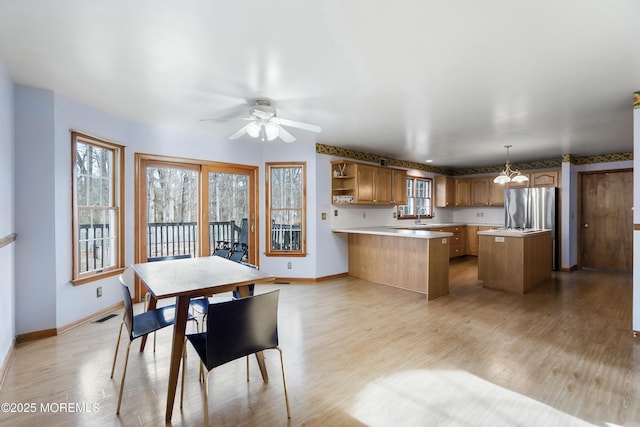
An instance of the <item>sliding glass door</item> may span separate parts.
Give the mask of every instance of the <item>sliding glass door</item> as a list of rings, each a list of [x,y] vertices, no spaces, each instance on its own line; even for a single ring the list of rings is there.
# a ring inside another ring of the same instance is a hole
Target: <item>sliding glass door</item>
[[[171,158],[136,153],[136,192],[135,196],[136,218],[135,262],[146,262],[171,257],[192,257],[213,255],[217,248],[226,248],[233,254],[235,259],[257,265],[256,201],[257,197],[257,167],[251,166]]]

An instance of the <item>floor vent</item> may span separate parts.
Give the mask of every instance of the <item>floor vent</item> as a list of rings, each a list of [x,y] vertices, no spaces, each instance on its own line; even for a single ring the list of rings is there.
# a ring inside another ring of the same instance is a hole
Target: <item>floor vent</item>
[[[114,313],[110,314],[109,314],[101,318],[94,321],[92,322],[95,323],[102,323],[112,318],[117,316],[117,314],[112,314]]]

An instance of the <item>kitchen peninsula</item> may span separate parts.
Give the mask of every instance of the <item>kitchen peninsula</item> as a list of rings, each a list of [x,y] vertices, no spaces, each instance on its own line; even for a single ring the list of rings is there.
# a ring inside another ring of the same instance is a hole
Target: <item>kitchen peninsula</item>
[[[552,243],[550,230],[489,230],[479,232],[478,278],[483,281],[484,287],[522,294],[550,279],[552,267]]]
[[[425,228],[406,229],[389,227],[365,227],[361,228],[336,229],[332,231],[348,234],[348,255],[349,275],[359,278],[421,293],[430,300],[449,294],[449,240],[454,233],[429,231]]]

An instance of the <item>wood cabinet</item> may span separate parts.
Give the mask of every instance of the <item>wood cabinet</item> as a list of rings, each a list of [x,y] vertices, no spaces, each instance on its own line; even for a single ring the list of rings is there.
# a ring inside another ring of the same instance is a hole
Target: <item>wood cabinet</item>
[[[332,204],[388,205],[401,204],[406,203],[405,189],[406,171],[347,161],[334,161],[332,165]],[[398,192],[399,196],[396,196],[396,186],[403,189]],[[401,185],[397,183],[402,181]]]
[[[456,202],[456,194],[455,179],[451,177],[447,176],[438,176],[434,178],[435,184],[435,207],[451,207],[455,206]]]
[[[549,171],[535,172],[530,174],[530,187],[559,187],[559,170],[551,170]]]
[[[471,255],[478,256],[478,237],[477,233],[478,231],[478,226],[466,225],[465,254],[467,255]]]
[[[407,202],[407,174],[405,170],[397,169],[392,169],[392,192],[391,203],[394,205],[405,205]]]
[[[496,227],[490,226],[477,226],[467,225],[465,235],[466,235],[465,242],[465,254],[468,255],[478,256],[479,252],[479,237],[477,233],[480,231],[486,231],[492,229]]]
[[[504,206],[504,193],[505,185],[497,184],[493,182],[494,177],[483,177],[481,178],[474,178],[470,179],[471,204],[472,206],[485,207]]]
[[[466,226],[450,226],[448,227],[434,228],[430,228],[429,231],[437,231],[448,232],[453,233],[453,236],[449,238],[449,258],[465,255]]]
[[[478,279],[483,281],[483,287],[503,290],[519,294],[523,294],[534,287],[539,285],[550,279],[552,268],[552,255],[551,232],[547,231],[517,236],[507,236],[491,233],[479,235]]]
[[[455,178],[455,207],[466,207],[471,206],[471,180],[467,178]]]
[[[560,187],[560,170],[548,170],[544,171],[525,173],[521,173],[528,177],[529,181],[519,183],[511,182],[507,184],[509,188],[518,188],[551,187]]]

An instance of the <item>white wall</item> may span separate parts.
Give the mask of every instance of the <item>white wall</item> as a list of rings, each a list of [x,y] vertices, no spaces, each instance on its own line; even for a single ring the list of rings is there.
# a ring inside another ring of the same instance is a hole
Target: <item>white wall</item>
[[[5,67],[4,63],[0,58],[0,239],[16,232],[15,223],[14,138],[14,90],[12,81]],[[4,364],[15,337],[15,242],[0,249],[0,367]]]
[[[16,216],[15,221],[17,234],[15,271],[16,283],[16,334],[56,328],[56,302],[56,259],[55,230],[56,224],[55,209],[55,171],[53,167],[53,160],[55,156],[54,137],[54,97],[52,92],[16,85],[15,90],[15,210]]]
[[[636,331],[640,331],[640,277],[635,273],[636,267],[640,267],[640,230],[634,230],[634,260],[633,264],[634,268],[633,279],[633,301],[632,330]],[[634,156],[634,213],[633,217],[634,226],[640,223],[640,208],[635,210],[635,207],[640,207],[640,156]],[[634,137],[634,153],[640,153],[640,109],[633,109]]]

